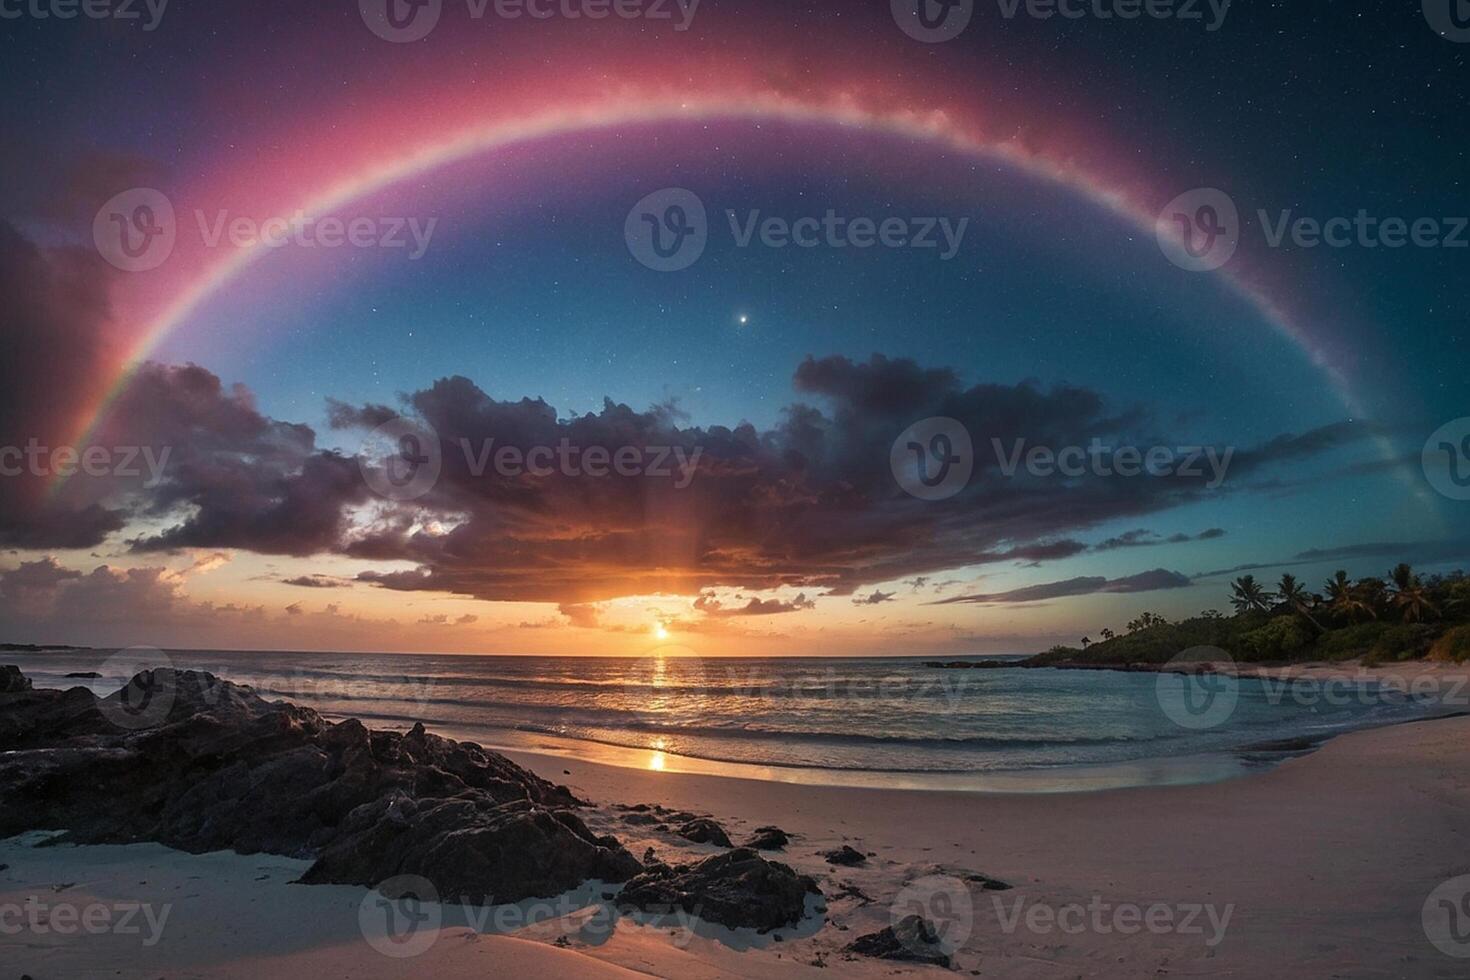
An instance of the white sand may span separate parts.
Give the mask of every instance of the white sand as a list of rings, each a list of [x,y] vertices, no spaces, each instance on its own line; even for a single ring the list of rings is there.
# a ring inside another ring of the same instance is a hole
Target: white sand
[[[1420,921],[1429,892],[1444,879],[1470,872],[1470,718],[1453,718],[1352,734],[1269,772],[1223,783],[1056,795],[1002,795],[817,787],[616,768],[512,752],[518,760],[600,802],[648,802],[714,814],[738,841],[755,826],[772,822],[799,836],[779,859],[819,876],[830,905],[825,926],[792,931],[785,940],[614,920],[594,900],[583,911],[524,926],[511,915],[509,935],[480,935],[462,926],[465,910],[453,910],[428,951],[406,960],[387,957],[365,942],[358,923],[364,888],[289,885],[305,863],[267,856],[185,855],[156,846],[34,848],[19,840],[0,843],[0,909],[35,899],[52,904],[142,902],[171,909],[154,946],[147,917],[134,915],[138,935],[0,931],[4,977],[305,977],[544,977],[657,975],[665,977],[945,975],[935,968],[844,958],[840,946],[889,922],[889,906],[906,885],[938,868],[984,872],[1017,885],[1008,892],[969,891],[974,910],[957,965],[964,973],[1011,977],[1470,977],[1470,959],[1452,959],[1430,945]],[[716,852],[622,822],[620,814],[604,806],[589,821],[620,836],[637,855],[649,844],[665,859]],[[1199,906],[1191,931],[1122,933],[1115,915],[1125,905],[1180,923]],[[1081,932],[1026,928],[1026,909],[1057,910],[1076,905]],[[863,869],[832,869],[815,853],[844,841],[876,854]],[[837,894],[847,882],[876,900],[870,904]],[[1002,924],[1020,901],[1021,923],[1008,933]]]

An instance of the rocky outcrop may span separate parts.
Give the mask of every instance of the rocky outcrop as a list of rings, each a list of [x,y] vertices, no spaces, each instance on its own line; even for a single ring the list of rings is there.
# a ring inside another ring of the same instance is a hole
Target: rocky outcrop
[[[677,835],[692,842],[716,845],[722,847],[731,847],[732,843],[726,832],[721,825],[712,819],[704,818],[697,818],[688,821],[679,826],[676,831]]]
[[[18,803],[0,808],[0,838],[38,828],[64,830],[61,840],[80,843],[154,841],[191,852],[225,849],[316,859],[302,880],[372,886],[396,875],[422,875],[448,900],[510,902],[559,894],[591,878],[620,883],[643,868],[614,838],[594,835],[573,811],[583,801],[494,752],[427,733],[420,724],[407,733],[371,731],[354,719],[332,724],[312,710],[260,698],[252,689],[200,672],[149,671],[135,677],[126,690],[100,700],[84,688],[0,694],[0,796]]]
[[[2,665],[0,669],[0,693],[17,693],[31,690],[31,681],[25,677],[16,665]]]
[[[741,846],[761,850],[782,850],[790,841],[789,835],[778,827],[772,826],[763,826],[755,829],[751,838]]]
[[[948,968],[951,961],[950,954],[943,948],[936,930],[929,922],[916,914],[910,914],[880,931],[862,936],[845,947],[847,951],[861,955],[895,961],[923,963]]]
[[[844,844],[839,848],[827,851],[822,855],[829,864],[841,866],[854,866],[866,863],[866,855],[850,846]]]
[[[805,915],[808,895],[822,896],[814,880],[783,864],[766,860],[752,849],[738,848],[706,859],[694,865],[655,865],[627,882],[619,897],[619,906],[657,914],[670,914],[682,911],[730,928],[751,928],[764,932],[798,923]]]

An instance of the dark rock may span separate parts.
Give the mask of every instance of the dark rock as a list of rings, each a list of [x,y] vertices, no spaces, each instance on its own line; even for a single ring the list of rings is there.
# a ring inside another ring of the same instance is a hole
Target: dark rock
[[[2,665],[0,669],[0,693],[20,693],[32,690],[31,681],[25,677],[18,666],[12,665]]]
[[[864,854],[847,845],[842,845],[840,848],[824,852],[823,856],[829,864],[844,866],[853,866],[865,864],[867,859]]]
[[[732,843],[724,829],[716,821],[706,818],[697,818],[680,825],[676,831],[679,836],[696,843],[712,844],[723,847],[731,847]]]
[[[1008,883],[977,872],[969,872],[962,876],[965,881],[980,885],[982,890],[991,890],[1000,891],[1009,890],[1013,887]]]
[[[658,864],[654,848],[650,846],[651,847],[647,847],[642,858],[642,863],[646,865]]]
[[[706,921],[734,928],[753,928],[762,932],[798,923],[805,914],[807,895],[822,896],[814,880],[781,863],[768,861],[752,849],[740,848],[704,859],[696,865],[654,866],[628,881],[619,897],[619,906],[660,914],[681,910]]]
[[[661,822],[660,818],[652,813],[640,812],[632,812],[626,814],[621,818],[624,823],[637,826],[641,825],[644,826],[657,824]]]
[[[0,700],[0,797],[27,800],[26,807],[0,807],[0,838],[35,829],[63,829],[62,841],[74,843],[153,841],[194,853],[223,849],[315,859],[303,882],[374,885],[399,874],[428,878],[445,900],[510,902],[559,894],[593,878],[621,882],[642,870],[639,862],[612,837],[597,837],[572,810],[583,801],[493,752],[430,734],[417,724],[409,733],[370,731],[356,719],[330,724],[314,711],[283,702],[267,702],[248,688],[199,672],[148,671],[133,678],[128,688],[165,699],[146,702],[152,727],[118,727],[119,694],[100,700],[84,688],[33,691]]]
[[[789,835],[776,826],[764,826],[756,828],[752,836],[743,846],[761,850],[782,850],[790,842]]]
[[[941,946],[937,932],[928,921],[915,914],[910,914],[891,926],[877,932],[860,937],[845,947],[847,951],[866,956],[890,960],[928,964],[949,968],[950,956]]]

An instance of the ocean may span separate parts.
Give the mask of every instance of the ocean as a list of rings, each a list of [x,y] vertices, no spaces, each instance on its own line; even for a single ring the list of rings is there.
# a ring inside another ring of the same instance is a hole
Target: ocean
[[[976,789],[1056,789],[1207,780],[1235,775],[1341,731],[1427,716],[1442,707],[1434,696],[1404,693],[1374,680],[1326,689],[1310,684],[1104,671],[1041,669],[941,669],[916,658],[744,658],[740,659],[486,656],[178,651],[4,653],[3,662],[17,662],[38,687],[90,686],[101,695],[117,690],[136,669],[153,665],[201,669],[255,687],[260,694],[313,707],[332,719],[357,716],[372,727],[404,729],[420,722],[433,731],[491,747],[674,771],[724,772],[811,783]],[[77,672],[99,672],[100,678],[67,678]]]

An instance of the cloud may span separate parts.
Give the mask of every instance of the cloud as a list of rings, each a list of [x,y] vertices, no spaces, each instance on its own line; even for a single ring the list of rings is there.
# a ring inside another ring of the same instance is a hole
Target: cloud
[[[576,628],[593,629],[600,627],[601,610],[593,604],[577,604],[561,603],[557,610],[567,619],[570,625]]]
[[[1177,533],[1166,538],[1161,537],[1157,532],[1143,529],[1132,530],[1105,540],[1093,546],[1091,550],[1095,552],[1104,552],[1126,548],[1146,547],[1164,544],[1173,544],[1216,539],[1225,536],[1226,532],[1222,529],[1212,528],[1193,536],[1182,533]]]
[[[712,594],[702,594],[694,602],[694,608],[711,617],[761,616],[788,613],[814,608],[815,601],[807,597],[805,593],[801,593],[791,600],[750,598],[744,605],[735,607],[724,607]]]
[[[462,376],[405,395],[401,405],[329,403],[329,423],[344,433],[369,429],[400,413],[431,429],[442,461],[441,475],[428,494],[407,503],[374,496],[362,475],[380,473],[382,462],[323,449],[311,428],[261,414],[250,393],[195,365],[142,365],[99,435],[113,443],[168,447],[173,451],[159,481],[75,479],[49,503],[43,485],[0,481],[0,543],[18,547],[93,547],[128,527],[136,554],[208,548],[292,556],[337,555],[386,566],[359,574],[356,580],[390,590],[449,593],[493,601],[533,601],[585,605],[629,595],[698,595],[715,588],[855,596],[862,588],[992,563],[1057,561],[1089,550],[1078,538],[1088,529],[1208,499],[1208,478],[1049,478],[1003,473],[999,461],[981,451],[969,486],[949,501],[916,500],[896,485],[888,459],[894,437],[919,419],[941,415],[961,421],[982,450],[992,440],[1050,446],[1153,443],[1152,419],[1138,406],[1111,407],[1098,392],[1072,385],[966,383],[953,368],[876,355],[864,360],[807,357],[792,375],[797,398],[771,427],[690,425],[671,404],[636,410],[608,399],[598,412],[564,417],[541,398],[496,398]],[[0,416],[18,437],[48,420],[84,418],[118,353],[104,343],[107,275],[84,253],[42,252],[5,227],[0,237],[0,300],[17,312],[19,345],[0,367]],[[693,463],[688,483],[647,475],[502,474],[475,466],[481,450],[565,446],[611,454],[630,447],[649,459],[660,446]],[[1363,437],[1369,427],[1346,425],[1282,437],[1237,455],[1231,474],[1327,451]],[[54,363],[58,371],[36,378],[29,365]]]
[[[0,545],[32,549],[93,547],[124,526],[127,514],[121,506],[108,506],[79,492],[55,496],[51,479],[13,454],[32,445],[49,448],[68,445],[86,421],[94,393],[105,385],[120,352],[103,327],[111,314],[107,292],[112,272],[95,253],[78,248],[41,249],[24,239],[15,228],[0,219],[0,309],[4,310],[4,356],[0,356],[0,447],[5,447],[7,474],[0,478]]]
[[[869,595],[856,597],[852,600],[854,605],[878,605],[894,600],[895,593],[887,593],[876,590]]]
[[[1128,594],[1189,587],[1193,580],[1181,573],[1160,568],[1130,576],[1114,579],[1098,576],[1080,577],[1019,588],[1005,592],[958,596],[936,601],[932,604],[944,605],[961,603],[978,604],[1015,604],[1036,602],[1059,598],[1103,593]]]
[[[314,574],[291,577],[281,580],[283,584],[299,587],[321,589],[349,587],[351,583],[340,579],[328,576]]]

